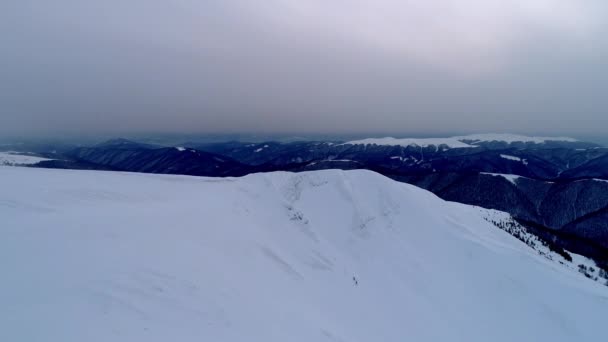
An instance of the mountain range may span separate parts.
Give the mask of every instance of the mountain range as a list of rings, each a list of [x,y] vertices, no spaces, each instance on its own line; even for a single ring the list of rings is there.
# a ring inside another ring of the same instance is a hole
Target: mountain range
[[[282,143],[272,141],[259,143],[236,142],[208,143],[185,142],[179,146],[162,146],[118,139],[92,146],[44,152],[38,147],[38,155],[47,159],[33,165],[39,167],[89,169],[220,177],[241,176],[253,173],[277,171],[299,172],[329,169],[364,169],[371,170],[398,181],[409,183],[430,191],[446,200],[507,212],[540,238],[562,248],[593,258],[608,269],[608,149],[595,144],[564,137],[531,137],[503,134],[479,134],[447,138],[413,139],[380,138],[349,141],[305,141]]]

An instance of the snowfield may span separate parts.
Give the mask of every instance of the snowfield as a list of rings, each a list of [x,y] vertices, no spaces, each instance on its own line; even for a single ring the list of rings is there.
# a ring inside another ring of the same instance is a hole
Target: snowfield
[[[369,171],[320,171],[295,174],[282,172],[223,179],[125,173],[0,167],[0,266],[3,275],[0,284],[0,341],[145,341],[282,342],[307,341],[360,342],[381,341],[600,341],[606,338],[604,323],[608,313],[608,288],[546,258],[486,220],[496,212],[440,200],[433,194],[406,184],[398,183]]]
[[[493,176],[502,177],[509,181],[510,182],[515,185],[517,185],[517,180],[521,178],[526,178],[518,175],[508,174],[493,173],[481,172],[480,174],[488,175]]]
[[[450,148],[471,148],[476,147],[460,141],[454,138],[398,138],[386,137],[384,138],[370,138],[346,142],[347,145],[368,145],[391,146],[414,146],[425,147],[434,146],[438,147],[444,145]]]
[[[573,138],[567,137],[549,137],[527,136],[515,134],[501,133],[485,133],[481,134],[474,134],[462,136],[454,137],[456,139],[463,141],[473,141],[473,144],[484,142],[505,142],[510,144],[515,142],[530,143],[540,144],[552,141],[571,142],[577,142],[578,140]]]
[[[521,162],[522,160],[521,158],[514,156],[502,154],[500,154],[500,157],[504,159],[515,161],[517,161]]]
[[[18,166],[31,165],[36,164],[42,161],[52,160],[50,159],[40,157],[27,155],[16,152],[0,152],[0,166]]]
[[[490,142],[503,142],[509,144],[517,142],[541,144],[553,141],[572,142],[577,142],[577,140],[569,137],[533,137],[511,134],[477,134],[461,136],[457,136],[446,138],[395,138],[391,137],[377,138],[370,138],[346,142],[345,144],[356,145],[402,146],[404,147],[411,146],[417,146],[425,148],[431,146],[439,147],[444,145],[450,148],[476,148],[479,143]]]

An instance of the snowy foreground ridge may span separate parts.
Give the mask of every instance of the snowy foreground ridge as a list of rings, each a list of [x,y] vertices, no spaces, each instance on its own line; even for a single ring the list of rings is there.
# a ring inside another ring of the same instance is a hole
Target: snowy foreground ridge
[[[509,144],[518,142],[523,143],[531,143],[540,144],[552,141],[572,142],[576,142],[576,139],[565,137],[534,137],[512,134],[477,134],[462,136],[458,136],[446,138],[394,138],[390,137],[380,138],[371,138],[346,142],[346,144],[359,145],[401,146],[415,146],[424,147],[435,146],[437,147],[445,145],[449,148],[475,148],[477,144],[487,142],[503,142]]]
[[[523,243],[487,222],[482,209],[443,201],[428,192],[366,171],[322,171],[298,174],[286,173],[257,174],[235,179],[218,179],[178,176],[0,167],[0,266],[3,275],[0,284],[0,341],[244,341],[332,341],[355,342],[384,341],[602,341],[606,336],[604,321],[608,314],[608,288],[539,255]]]

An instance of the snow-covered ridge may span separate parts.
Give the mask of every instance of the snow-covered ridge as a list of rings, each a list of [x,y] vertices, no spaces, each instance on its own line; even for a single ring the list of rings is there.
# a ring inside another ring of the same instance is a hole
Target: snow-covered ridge
[[[517,161],[521,162],[522,160],[521,158],[514,156],[502,154],[500,154],[500,157],[504,159],[515,161]]]
[[[574,181],[577,182],[583,182],[594,181],[599,182],[608,183],[608,180],[601,179],[597,178],[587,178],[585,179],[581,179]]]
[[[528,165],[528,161],[527,159],[523,159],[519,157],[510,155],[500,154],[500,156],[501,158],[513,161],[515,161],[523,163],[524,165]]]
[[[445,201],[422,189],[396,182],[372,172],[331,170],[293,174],[281,172],[226,179],[127,173],[0,167],[0,267],[3,273],[0,289],[1,341],[180,341],[355,342],[378,341],[600,341],[606,335],[603,323],[608,314],[608,289],[526,245],[488,221],[489,210]]]
[[[389,137],[383,138],[371,138],[346,142],[345,144],[358,145],[369,145],[392,146],[420,146],[418,147],[440,146],[445,145],[450,148],[471,148],[476,146],[470,145],[453,138],[401,138],[401,139]]]
[[[447,138],[395,138],[391,137],[379,138],[371,138],[346,142],[345,144],[360,145],[398,146],[416,146],[425,147],[434,146],[438,147],[444,145],[450,148],[475,148],[477,144],[487,142],[504,142],[509,144],[518,142],[527,143],[533,143],[540,144],[552,141],[576,142],[576,139],[565,137],[532,137],[520,135],[508,134],[473,134],[475,135],[458,136]]]
[[[29,155],[25,155],[17,152],[0,152],[0,165],[9,166],[20,166],[31,165],[36,164],[42,161],[52,160],[51,159],[34,156]]]
[[[482,142],[497,142],[516,143],[514,142],[533,143],[540,144],[552,141],[572,142],[576,142],[579,140],[568,137],[542,137],[528,136],[513,134],[490,133],[486,134],[476,134],[461,136],[457,136],[453,138],[462,141],[468,141],[474,144]]]
[[[510,174],[490,173],[484,172],[479,173],[481,174],[493,176],[502,177],[504,178],[513,184],[517,185],[516,184],[516,181],[521,178],[522,178],[522,176]]]

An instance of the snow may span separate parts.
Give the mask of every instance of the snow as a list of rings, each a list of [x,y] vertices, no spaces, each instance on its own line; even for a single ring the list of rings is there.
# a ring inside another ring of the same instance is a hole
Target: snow
[[[521,176],[517,175],[509,174],[491,173],[482,172],[481,174],[503,177],[504,178],[513,184],[516,185],[516,183],[517,179],[522,178]]]
[[[543,242],[536,236],[527,231],[527,229],[514,220],[509,214],[494,210],[481,209],[480,214],[489,222],[496,223],[496,226],[506,231],[523,242],[536,251],[542,256],[548,260],[559,263],[562,266],[581,273],[585,275],[594,281],[608,286],[608,280],[602,276],[600,270],[594,261],[581,255],[570,252],[568,253],[572,259],[571,261],[567,260],[561,255],[553,251],[547,244]],[[580,266],[584,266],[583,270]]]
[[[418,160],[416,157],[412,156],[408,157],[398,156],[391,156],[390,159],[393,160],[398,160],[402,162],[403,163],[409,160],[411,160],[415,162],[418,162]]]
[[[1,341],[169,341],[350,341],[599,341],[605,339],[604,321],[608,314],[608,288],[586,278],[577,271],[551,260],[487,221],[488,210],[444,201],[424,190],[364,170],[350,171],[328,170],[295,174],[283,172],[251,175],[240,178],[208,178],[109,172],[0,167],[0,265]]]
[[[486,134],[476,134],[461,136],[453,137],[456,139],[463,141],[468,141],[474,144],[482,142],[501,142],[512,143],[516,142],[533,143],[540,144],[552,141],[573,142],[577,142],[578,140],[572,138],[566,137],[542,137],[528,136],[512,134],[488,133]]]
[[[34,156],[21,154],[17,152],[7,151],[9,152],[0,152],[0,165],[9,166],[18,166],[31,165],[36,164],[42,161],[47,161],[51,159]]]
[[[197,150],[193,149],[188,149],[184,147],[175,147],[175,149],[181,152],[183,152],[187,151],[191,153],[195,153],[200,154]]]
[[[500,154],[500,157],[506,159],[523,163],[524,165],[528,165],[529,163],[527,159],[523,159],[515,156],[510,155]]]
[[[588,179],[580,179],[574,182],[582,182],[591,181],[604,182],[608,183],[608,180],[601,179],[597,178],[592,178]]]
[[[450,148],[471,148],[476,146],[470,145],[453,138],[404,138],[400,139],[389,137],[383,138],[371,138],[346,142],[345,144],[356,145],[369,145],[392,146],[416,146],[423,147],[447,145]]]
[[[346,142],[345,144],[356,145],[402,146],[414,146],[425,147],[433,146],[438,147],[444,145],[450,148],[474,148],[478,144],[484,142],[501,142],[512,143],[516,142],[535,143],[539,144],[553,141],[576,142],[576,139],[565,137],[534,137],[512,134],[472,134],[474,135],[457,136],[446,138],[395,138],[391,137],[379,138],[370,138]]]
[[[502,154],[500,154],[500,157],[506,159],[510,160],[515,161],[521,162],[522,160],[521,158],[514,156]]]
[[[264,149],[269,147],[269,145],[263,145],[262,147],[258,148],[255,150],[254,149],[254,153],[258,153],[264,150]]]

